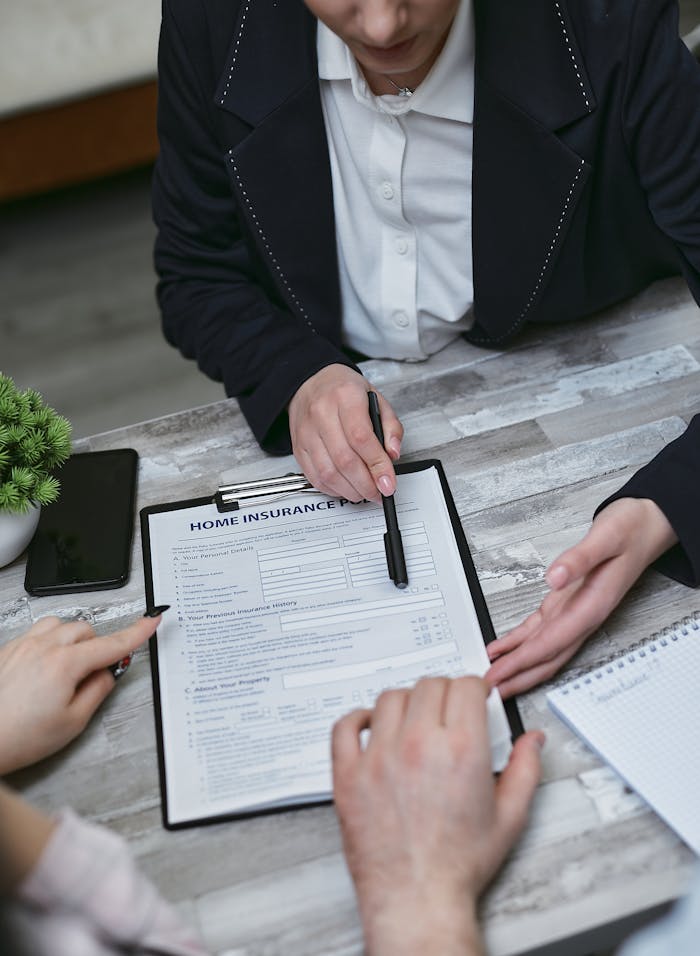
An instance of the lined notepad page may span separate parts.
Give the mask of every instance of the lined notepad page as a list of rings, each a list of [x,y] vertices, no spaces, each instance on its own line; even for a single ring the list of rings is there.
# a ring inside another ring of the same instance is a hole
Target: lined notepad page
[[[551,708],[669,824],[696,854],[700,855],[700,617],[696,615],[663,631],[629,653],[609,661],[595,670],[556,688],[546,695]]]

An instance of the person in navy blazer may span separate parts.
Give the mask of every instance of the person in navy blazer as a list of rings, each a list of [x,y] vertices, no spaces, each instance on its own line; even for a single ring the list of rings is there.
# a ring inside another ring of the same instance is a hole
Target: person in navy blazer
[[[480,0],[475,7],[476,47],[473,229],[476,326],[467,337],[478,344],[502,346],[526,323],[572,321],[632,294],[654,279],[683,271],[696,299],[700,299],[700,69],[678,39],[675,2],[630,0],[609,3],[500,0]],[[154,184],[154,211],[159,230],[155,258],[160,280],[158,293],[166,336],[238,399],[258,441],[270,453],[290,452],[286,406],[305,379],[330,363],[353,364],[342,348],[331,176],[317,78],[315,20],[301,1],[166,0],[160,48],[159,157]]]
[[[661,0],[474,0],[475,47],[472,230],[475,323],[465,337],[476,345],[504,347],[527,324],[573,321],[633,294],[657,278],[681,273],[700,302],[700,68],[678,37],[677,2]],[[299,445],[301,396],[331,371],[369,388],[343,344],[332,183],[316,58],[316,12],[334,8],[325,0],[185,0],[164,0],[160,47],[158,124],[161,148],[153,183],[158,296],[166,338],[237,399],[259,443],[269,453],[300,452],[290,439],[290,420]],[[680,500],[700,462],[697,419],[684,437],[637,476],[595,520],[628,511],[622,522],[625,554],[635,551],[647,563],[664,552],[664,571],[690,583],[700,582],[700,507],[677,515],[671,503]],[[637,547],[634,530],[650,524],[635,521],[634,502],[650,502],[658,511],[654,546]],[[614,606],[644,567],[639,558],[620,571],[604,607]],[[385,399],[382,408],[385,436],[399,440],[403,429]],[[585,582],[610,556],[601,544],[582,573]],[[374,463],[366,483],[356,482],[357,497],[376,495]],[[316,485],[331,493],[340,487],[305,469]],[[390,459],[378,448],[379,468],[394,478]],[[451,0],[422,0],[437,7]],[[365,471],[370,455],[357,456]],[[569,568],[564,590],[576,575]],[[382,0],[390,8],[403,0]]]

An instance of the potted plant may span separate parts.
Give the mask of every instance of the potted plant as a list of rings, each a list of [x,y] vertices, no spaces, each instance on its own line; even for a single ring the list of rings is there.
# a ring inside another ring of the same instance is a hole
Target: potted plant
[[[41,506],[52,502],[58,497],[60,486],[52,471],[69,457],[71,446],[71,427],[68,421],[45,404],[40,394],[32,389],[20,391],[11,378],[0,373],[0,567],[11,562],[26,548],[36,528]]]

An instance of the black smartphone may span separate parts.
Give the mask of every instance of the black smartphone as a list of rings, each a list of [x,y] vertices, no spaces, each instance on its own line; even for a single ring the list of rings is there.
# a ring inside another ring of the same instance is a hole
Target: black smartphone
[[[135,449],[122,449],[74,454],[68,459],[57,474],[62,486],[58,501],[42,508],[37,529],[29,547],[25,578],[25,591],[36,596],[98,590],[123,586],[128,579],[134,523],[136,482],[138,456]]]

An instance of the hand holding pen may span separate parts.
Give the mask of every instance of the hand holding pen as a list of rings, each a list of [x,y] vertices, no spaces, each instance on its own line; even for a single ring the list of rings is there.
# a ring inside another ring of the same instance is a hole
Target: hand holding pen
[[[378,447],[368,417],[367,393],[373,387],[362,374],[344,365],[334,364],[325,367],[302,383],[288,405],[289,424],[293,453],[301,469],[314,488],[331,497],[342,497],[352,502],[366,500],[379,501],[379,493],[390,494],[396,489],[393,462],[399,459],[403,427],[387,399],[378,393],[385,439],[383,452]]]
[[[399,589],[405,588],[408,583],[408,579],[402,540],[398,522],[394,498],[394,494],[382,497],[382,501],[387,529],[384,540],[389,575]],[[380,414],[378,398],[374,391],[368,392],[370,418],[375,434],[380,443],[384,448],[384,438]]]
[[[0,776],[35,762],[61,749],[83,730],[96,710],[114,688],[118,671],[124,672],[134,650],[151,637],[160,621],[160,614],[167,606],[147,610],[146,616],[124,629],[102,637],[97,637],[92,626],[85,620],[62,621],[55,616],[39,619],[25,634],[0,646],[0,719],[3,729],[0,739]]]

